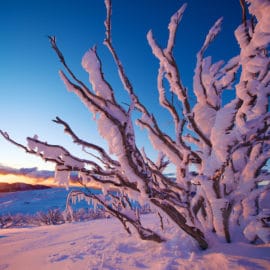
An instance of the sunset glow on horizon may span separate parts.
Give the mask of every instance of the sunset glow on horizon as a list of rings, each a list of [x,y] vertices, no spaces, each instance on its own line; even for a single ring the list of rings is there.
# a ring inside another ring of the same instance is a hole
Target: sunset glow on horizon
[[[21,183],[31,184],[35,185],[36,184],[47,185],[49,186],[56,185],[54,178],[43,179],[30,177],[28,176],[20,175],[8,174],[6,175],[0,174],[0,182],[8,183],[10,184],[22,182]]]

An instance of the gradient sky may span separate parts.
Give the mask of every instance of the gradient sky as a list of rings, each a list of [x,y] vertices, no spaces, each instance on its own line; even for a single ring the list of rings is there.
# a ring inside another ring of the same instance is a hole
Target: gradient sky
[[[55,144],[62,144],[75,154],[79,153],[79,149],[72,145],[71,141],[63,131],[61,127],[54,124],[51,120],[59,116],[70,124],[74,131],[83,138],[95,143],[104,145],[104,141],[99,137],[92,117],[74,94],[67,92],[64,85],[58,75],[58,71],[61,66],[47,39],[47,35],[53,35],[57,37],[58,44],[65,56],[68,63],[75,73],[87,83],[88,77],[80,65],[82,57],[86,50],[96,44],[103,64],[106,77],[116,90],[116,95],[121,102],[128,102],[127,97],[124,93],[111,58],[107,50],[102,44],[104,37],[104,29],[105,9],[103,0],[10,0],[0,2],[0,129],[6,131],[20,143],[26,143],[25,138],[38,134],[40,139]],[[153,29],[154,36],[159,43],[165,45],[167,36],[167,27],[170,17],[185,1],[188,5],[178,32],[175,51],[175,55],[179,66],[184,84],[192,91],[192,80],[196,54],[202,44],[209,29],[218,18],[223,16],[223,30],[206,54],[212,55],[215,61],[223,59],[227,60],[238,53],[238,46],[234,38],[233,30],[241,23],[241,11],[238,0],[200,0],[138,0],[134,1],[120,0],[114,0],[112,21],[113,29],[113,41],[128,75],[138,95],[144,104],[148,104],[151,111],[157,114],[162,128],[171,130],[172,122],[168,114],[158,109],[158,103],[156,87],[156,78],[158,66],[158,62],[152,54],[146,40],[146,34],[149,29]],[[44,162],[39,158],[27,154],[0,137],[0,165],[17,168],[26,167],[37,167],[41,169],[53,169],[52,165]],[[138,146],[146,145],[146,135],[138,135]]]

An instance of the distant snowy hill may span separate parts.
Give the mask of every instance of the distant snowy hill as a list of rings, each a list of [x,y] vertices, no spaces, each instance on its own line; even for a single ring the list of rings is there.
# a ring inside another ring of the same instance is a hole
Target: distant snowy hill
[[[0,183],[0,192],[14,192],[18,191],[33,190],[47,189],[51,188],[51,187],[43,185],[34,185],[23,183]]]
[[[53,188],[45,189],[29,190],[17,192],[0,193],[0,215],[10,214],[14,215],[19,213],[26,214],[34,214],[41,211],[46,212],[50,209],[60,209],[62,212],[66,206],[66,199],[68,194],[70,190],[77,189],[79,187],[70,187],[69,191],[63,188]],[[74,207],[79,208],[87,208],[90,206],[84,201],[76,204]]]

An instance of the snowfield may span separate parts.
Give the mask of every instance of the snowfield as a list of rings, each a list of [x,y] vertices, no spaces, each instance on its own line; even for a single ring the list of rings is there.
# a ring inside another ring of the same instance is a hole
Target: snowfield
[[[134,232],[130,237],[115,218],[109,219],[102,219],[86,222],[65,224],[56,226],[46,226],[30,228],[16,228],[0,230],[0,269],[21,270],[42,269],[88,269],[95,270],[108,269],[112,270],[121,269],[162,269],[166,270],[187,269],[199,270],[206,269],[240,270],[249,269],[270,269],[270,244],[256,246],[245,243],[223,244],[218,245],[205,251],[200,251],[190,238],[178,232],[171,223],[165,234],[169,237],[167,243],[159,244],[152,242],[139,240]],[[158,221],[150,214],[143,217],[143,222],[150,226],[154,225],[159,231]]]
[[[29,190],[17,192],[12,192],[0,193],[0,203],[1,209],[0,214],[10,214],[12,215],[20,213],[25,214],[34,214],[40,211],[46,212],[50,209],[55,209],[57,208],[64,212],[66,205],[66,199],[70,191],[74,190],[78,190],[80,188],[70,187],[69,191],[64,188],[54,188],[42,190]],[[73,206],[77,208],[89,207],[89,205],[84,201]]]

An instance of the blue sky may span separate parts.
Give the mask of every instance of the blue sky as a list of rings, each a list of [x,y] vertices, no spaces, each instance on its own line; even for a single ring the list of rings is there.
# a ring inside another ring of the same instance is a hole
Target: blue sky
[[[68,63],[75,73],[87,83],[88,77],[81,67],[81,59],[86,50],[96,44],[103,63],[105,76],[115,89],[118,100],[123,103],[128,101],[117,75],[113,62],[107,50],[102,44],[104,37],[104,30],[105,8],[102,0],[23,0],[0,1],[0,128],[6,131],[15,139],[21,143],[25,143],[25,137],[38,134],[40,139],[55,144],[62,144],[73,153],[78,154],[79,150],[63,132],[61,127],[54,124],[51,120],[58,116],[67,121],[78,135],[92,142],[106,146],[104,142],[97,133],[95,124],[87,110],[73,94],[66,91],[64,85],[58,75],[58,71],[61,66],[48,41],[47,35],[53,35],[57,37],[58,44],[65,56]],[[166,112],[158,109],[158,103],[156,87],[156,79],[158,64],[149,47],[146,40],[146,34],[149,29],[153,29],[154,36],[159,43],[165,45],[167,36],[167,27],[170,17],[185,1],[188,5],[178,32],[175,50],[175,56],[178,62],[184,84],[192,91],[192,80],[196,54],[199,49],[208,30],[219,17],[223,16],[223,30],[214,43],[209,49],[208,54],[213,56],[215,61],[222,59],[227,60],[238,53],[238,46],[234,38],[233,31],[241,22],[241,11],[238,0],[229,0],[225,1],[207,0],[203,1],[193,0],[182,1],[178,0],[140,0],[134,1],[114,0],[112,21],[113,27],[113,41],[128,75],[138,95],[144,104],[148,104],[150,111],[157,114],[161,126],[169,132],[172,127],[172,122]],[[0,138],[0,165],[18,168],[25,167],[38,167],[42,169],[53,169],[52,165],[44,163],[40,158],[31,156]],[[138,135],[138,146],[145,146],[150,151],[145,134]]]

